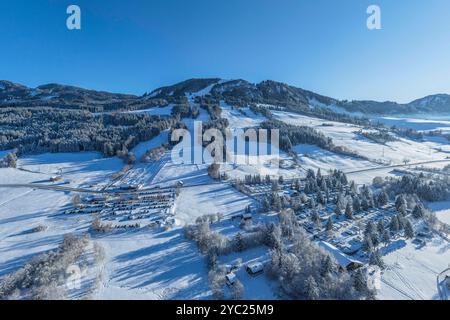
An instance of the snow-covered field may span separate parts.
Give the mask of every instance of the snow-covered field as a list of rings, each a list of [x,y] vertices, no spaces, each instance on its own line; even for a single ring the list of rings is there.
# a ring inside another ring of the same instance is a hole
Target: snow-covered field
[[[440,299],[436,283],[438,274],[448,268],[450,263],[450,244],[440,238],[436,237],[422,247],[418,247],[409,241],[400,240],[399,242],[391,244],[392,251],[386,254],[384,258],[387,268],[382,275],[381,288],[378,297],[382,299],[406,300],[438,300]]]
[[[34,255],[57,247],[65,234],[72,233],[79,234],[85,232],[91,220],[90,216],[73,216],[65,215],[61,212],[70,205],[73,195],[65,192],[23,188],[2,188],[0,194],[0,275],[13,271],[24,264]],[[96,153],[81,153],[79,154],[46,154],[26,157],[19,160],[18,166],[25,170],[13,169],[0,169],[0,184],[25,184],[32,183],[51,184],[49,178],[62,170],[65,179],[71,183],[67,186],[77,187],[102,183],[114,172],[120,169],[123,165],[119,159],[105,159]],[[32,229],[40,226],[48,227],[45,231],[32,233]]]
[[[302,144],[294,147],[294,151],[298,154],[301,163],[304,168],[316,170],[319,168],[324,172],[335,169],[341,170],[347,172],[377,167],[377,165],[371,162],[347,156],[340,155],[320,148],[313,145]]]
[[[195,219],[204,215],[218,213],[222,213],[225,218],[229,218],[244,211],[247,206],[255,203],[252,199],[240,193],[228,184],[215,184],[213,185],[208,185],[185,188],[182,191],[176,202],[176,218],[181,225],[183,225],[195,222]]]
[[[438,219],[443,222],[450,225],[450,201],[442,201],[440,202],[428,203],[428,207],[435,212]]]
[[[209,295],[206,264],[203,257],[199,255],[195,244],[185,240],[181,227],[168,231],[151,229],[132,232],[126,232],[95,238],[104,248],[106,257],[104,263],[104,279],[95,298],[100,299],[131,299],[135,300],[150,299],[154,300],[163,299],[206,299]]]
[[[276,118],[289,124],[302,126],[310,126],[330,137],[337,146],[343,146],[356,153],[374,161],[381,160],[384,162],[392,164],[400,164],[407,160],[414,162],[421,162],[446,159],[449,155],[445,150],[449,145],[443,141],[432,141],[420,142],[402,138],[397,141],[392,142],[388,142],[384,145],[372,141],[356,133],[363,128],[355,125],[337,122],[327,121],[321,119],[299,115],[294,113],[279,111],[272,112]]]
[[[255,127],[265,120],[267,120],[265,117],[259,114],[256,114],[248,108],[241,108],[237,109],[230,106],[225,103],[221,103],[222,117],[228,119],[230,128],[239,128],[243,129],[246,128]]]

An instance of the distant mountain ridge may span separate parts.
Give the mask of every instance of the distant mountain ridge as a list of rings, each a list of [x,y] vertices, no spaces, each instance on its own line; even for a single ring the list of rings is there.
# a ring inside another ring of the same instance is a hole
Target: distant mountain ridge
[[[450,113],[450,94],[440,94],[432,95],[404,104],[389,101],[383,102],[358,100],[350,101],[342,101],[283,83],[269,80],[254,84],[242,79],[230,80],[223,80],[219,78],[196,78],[186,80],[176,84],[159,88],[140,96],[91,90],[71,86],[56,84],[43,85],[36,88],[31,88],[8,81],[0,81],[0,107],[24,107],[41,106],[97,110],[134,109],[149,106],[163,105],[171,101],[190,95],[204,96],[216,99],[223,99],[231,103],[240,104],[266,104],[287,107],[294,110],[303,110],[316,107],[327,108],[333,112],[369,114],[376,115],[401,115],[427,113]]]
[[[44,106],[51,107],[72,108],[81,109],[85,106],[92,106],[114,104],[121,104],[130,102],[138,99],[139,97],[127,94],[119,94],[85,89],[73,86],[57,84],[48,84],[32,88],[28,87],[8,81],[0,81],[0,107],[6,107],[10,106],[19,107],[25,107]]]

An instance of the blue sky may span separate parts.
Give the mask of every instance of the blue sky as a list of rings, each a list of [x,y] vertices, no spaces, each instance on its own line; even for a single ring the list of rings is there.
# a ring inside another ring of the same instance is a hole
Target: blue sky
[[[243,78],[253,82],[269,79],[277,80],[337,98],[409,101],[429,94],[450,93],[450,1],[445,0],[258,0],[35,0],[0,0],[0,78],[33,86],[53,82],[76,85],[94,89],[140,94],[158,87],[193,77]],[[82,12],[82,31],[69,31],[66,27],[66,7],[71,4],[80,5]],[[382,11],[382,30],[372,32],[366,28],[366,8],[371,4],[378,4]]]

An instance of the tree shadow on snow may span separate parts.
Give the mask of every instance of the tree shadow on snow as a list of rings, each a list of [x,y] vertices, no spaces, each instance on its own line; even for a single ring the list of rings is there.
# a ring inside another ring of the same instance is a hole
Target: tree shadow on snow
[[[406,244],[405,240],[400,239],[390,243],[389,245],[381,249],[381,251],[383,255],[387,255],[403,248],[407,245]]]
[[[166,241],[120,255],[115,258],[114,262],[121,263],[122,267],[118,268],[111,278],[125,285],[130,286],[134,289],[141,288],[148,286],[157,287],[154,289],[166,289],[175,288],[173,298],[178,297],[186,299],[194,298],[202,293],[208,285],[207,280],[207,272],[206,263],[194,244],[182,236],[180,229],[179,236],[170,238]]]

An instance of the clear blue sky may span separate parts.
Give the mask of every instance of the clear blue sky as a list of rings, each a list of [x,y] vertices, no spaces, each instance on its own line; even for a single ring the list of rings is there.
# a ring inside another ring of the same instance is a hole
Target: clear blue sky
[[[277,80],[341,99],[366,99],[407,101],[430,94],[450,92],[450,1],[442,0],[207,0],[0,0],[0,79],[6,79],[32,86],[53,82],[76,85],[96,89],[140,94],[158,87],[193,77],[243,78],[253,82],[269,79]],[[369,4],[381,5],[383,31],[369,31],[366,27],[366,9]],[[69,4],[78,4],[82,11],[82,31],[70,31],[66,29],[66,9]]]

